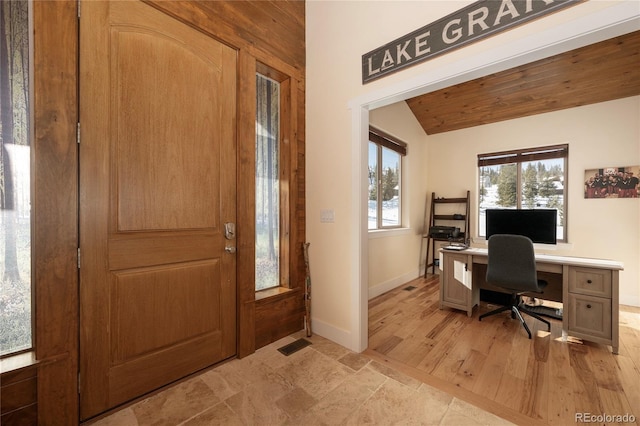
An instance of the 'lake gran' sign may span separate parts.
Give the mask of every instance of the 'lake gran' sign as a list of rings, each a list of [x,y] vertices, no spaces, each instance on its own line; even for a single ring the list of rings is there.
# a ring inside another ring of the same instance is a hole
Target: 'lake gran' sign
[[[362,56],[362,80],[364,84],[391,73],[434,57],[509,28],[568,6],[579,3],[585,0],[480,0],[441,19],[412,32]]]

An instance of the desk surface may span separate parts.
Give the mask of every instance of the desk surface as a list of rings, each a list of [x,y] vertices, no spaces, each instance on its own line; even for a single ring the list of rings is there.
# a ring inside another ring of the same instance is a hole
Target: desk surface
[[[568,256],[562,256],[536,253],[535,257],[537,262],[567,265],[574,266],[579,266],[595,268],[602,268],[614,270],[623,270],[624,268],[622,262],[604,259],[599,259]],[[486,257],[488,254],[488,249],[484,248],[470,248],[460,251],[451,251],[451,252],[476,256]]]

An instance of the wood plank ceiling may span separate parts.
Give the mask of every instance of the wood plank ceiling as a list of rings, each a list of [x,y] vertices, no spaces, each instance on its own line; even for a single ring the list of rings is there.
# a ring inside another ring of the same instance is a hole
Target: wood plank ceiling
[[[628,34],[484,77],[409,99],[407,103],[427,134],[434,134],[569,108],[633,96],[640,95],[640,30]]]

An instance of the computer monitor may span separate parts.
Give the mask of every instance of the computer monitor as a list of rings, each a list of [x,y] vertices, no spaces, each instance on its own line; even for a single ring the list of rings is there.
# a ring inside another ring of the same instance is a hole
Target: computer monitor
[[[486,209],[486,238],[488,239],[491,235],[498,234],[513,234],[526,236],[531,239],[534,243],[551,244],[557,244],[557,209]]]

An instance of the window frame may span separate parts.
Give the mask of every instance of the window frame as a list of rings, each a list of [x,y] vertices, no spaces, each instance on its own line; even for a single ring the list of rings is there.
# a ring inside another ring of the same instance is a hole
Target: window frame
[[[256,62],[256,78],[259,74],[280,84],[280,95],[279,124],[278,141],[279,149],[278,168],[279,192],[279,272],[278,285],[262,289],[256,289],[257,279],[254,279],[254,289],[257,295],[262,293],[266,295],[275,290],[291,288],[290,273],[290,260],[291,256],[290,247],[290,236],[291,212],[289,198],[291,175],[291,169],[290,162],[292,151],[289,134],[292,120],[291,109],[287,106],[291,98],[291,77],[261,62]]]
[[[478,186],[479,193],[482,182],[481,171],[482,167],[515,164],[516,166],[516,209],[523,209],[522,188],[522,164],[527,162],[555,159],[563,159],[563,194],[562,213],[563,221],[562,225],[563,233],[562,238],[557,240],[558,243],[564,243],[568,242],[568,171],[569,144],[554,145],[512,150],[482,154],[478,154]],[[481,226],[479,222],[481,217],[480,210],[480,194],[478,197],[477,212],[478,222],[477,226],[478,232],[478,238],[483,237],[480,233]]]
[[[376,227],[368,229],[369,232],[383,230],[403,228],[402,212],[403,198],[402,194],[403,190],[403,159],[407,154],[407,144],[399,139],[373,126],[369,126],[369,143],[374,143],[376,146],[376,171],[378,179],[377,186],[377,200],[381,200],[381,196],[382,160],[382,147],[395,152],[399,155],[398,188],[398,216],[399,220],[397,225],[392,225],[384,226],[382,223],[382,202],[376,202]]]

